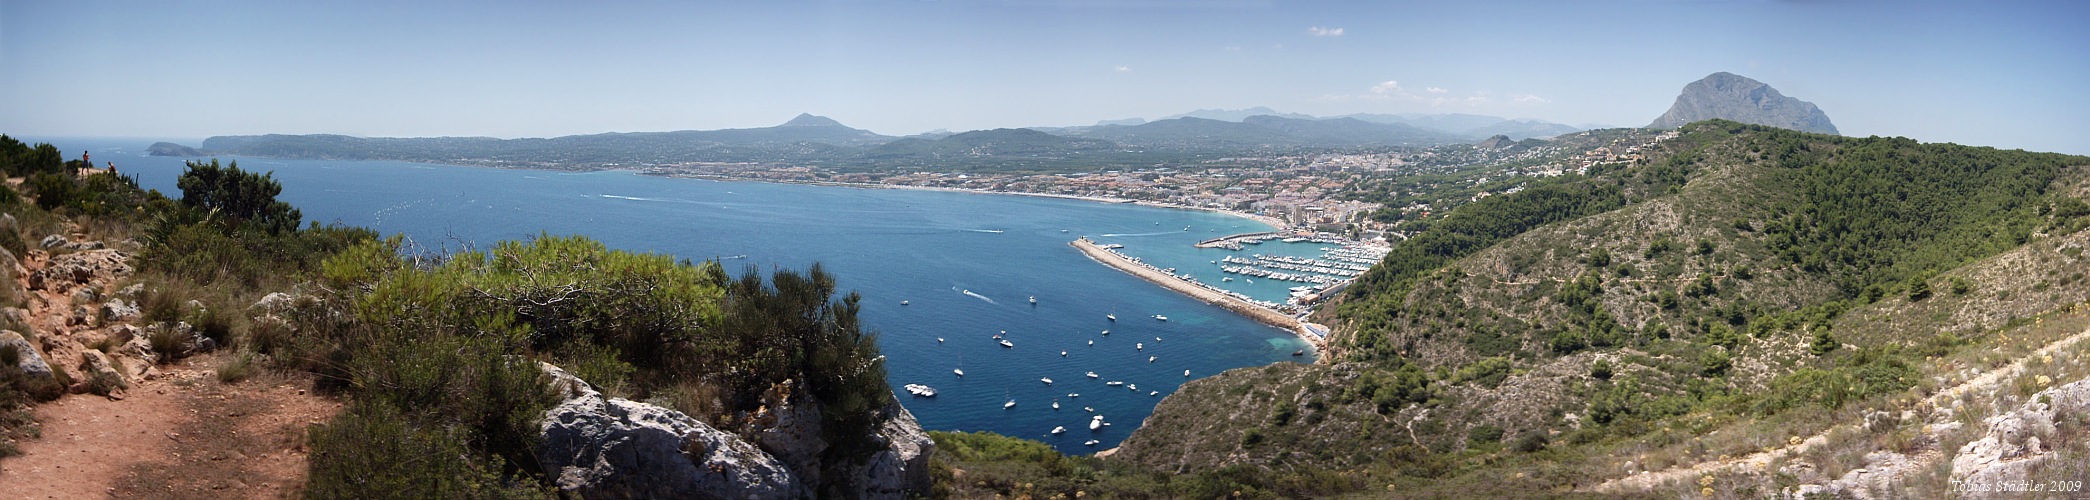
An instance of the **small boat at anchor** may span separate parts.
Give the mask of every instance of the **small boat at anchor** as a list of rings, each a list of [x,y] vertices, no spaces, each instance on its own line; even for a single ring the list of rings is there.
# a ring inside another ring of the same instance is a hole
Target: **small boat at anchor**
[[[1092,371],[1090,371],[1085,374],[1089,378],[1099,378],[1098,374]]]
[[[1168,318],[1166,316],[1157,314],[1153,316],[1155,320],[1162,321],[1168,321]]]
[[[1053,383],[1053,380],[1049,378],[1041,378],[1040,381],[1045,384],[1049,385]]]
[[[1013,344],[1008,340],[1004,339],[997,342],[1002,346],[1006,348],[1013,348]]]
[[[1055,435],[1062,434],[1066,429],[1062,426],[1057,426],[1049,432]]]
[[[937,393],[934,389],[928,386],[920,384],[906,384],[903,388],[911,394],[918,397],[935,397]]]

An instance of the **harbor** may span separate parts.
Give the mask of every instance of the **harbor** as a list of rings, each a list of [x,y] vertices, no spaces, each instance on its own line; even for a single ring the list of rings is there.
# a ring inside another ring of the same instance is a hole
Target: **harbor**
[[[1226,309],[1262,323],[1293,332],[1318,348],[1325,342],[1326,327],[1316,328],[1287,312],[1279,311],[1278,307],[1293,308],[1288,305],[1279,305],[1256,301],[1240,294],[1178,276],[1116,251],[1121,245],[1098,244],[1084,236],[1069,243],[1090,258],[1109,267],[1128,273],[1171,290]]]

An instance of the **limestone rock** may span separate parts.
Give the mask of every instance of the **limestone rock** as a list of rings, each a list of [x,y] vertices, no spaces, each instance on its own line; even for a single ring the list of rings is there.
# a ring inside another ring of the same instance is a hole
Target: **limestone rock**
[[[928,461],[934,450],[934,443],[905,407],[895,403],[884,410],[891,417],[879,427],[877,437],[885,448],[874,453],[863,463],[855,465],[847,475],[849,489],[862,499],[898,499],[926,496],[931,486]]]
[[[807,498],[807,490],[784,464],[736,436],[711,427],[684,414],[653,405],[621,399],[609,399],[577,379],[553,373],[552,379],[569,398],[547,412],[541,425],[542,445],[537,458],[560,489],[587,498]]]
[[[106,323],[111,323],[127,321],[138,317],[142,314],[138,306],[134,303],[120,298],[116,298],[102,304],[100,308],[101,319]]]
[[[2030,472],[2055,456],[2041,444],[2042,436],[2050,440],[2056,433],[2054,422],[2057,415],[2071,418],[2090,413],[2090,378],[2037,392],[2016,409],[1998,414],[1985,420],[1989,428],[1984,437],[1961,447],[1952,461],[1952,479],[1966,483],[1991,485],[1991,491],[1969,491],[1967,498],[2000,498],[2021,493],[1996,490],[1995,486],[2018,481],[2035,481]]]
[[[0,348],[12,347],[16,354],[15,365],[25,373],[33,377],[49,378],[53,376],[53,370],[36,348],[19,333],[11,330],[0,330]]]
[[[89,349],[81,352],[82,361],[79,368],[82,373],[88,375],[90,379],[77,382],[81,385],[90,384],[93,378],[106,378],[117,382],[120,387],[128,379],[115,367],[115,363],[105,354],[96,350]]]
[[[265,314],[278,314],[289,309],[296,298],[286,293],[280,292],[273,292],[268,294],[254,304],[251,308]]]
[[[63,235],[53,234],[47,236],[40,241],[39,246],[45,249],[51,249],[61,247],[70,242]]]
[[[829,446],[822,436],[822,420],[818,405],[807,401],[797,401],[792,395],[797,392],[795,381],[787,381],[766,391],[763,400],[764,408],[752,418],[757,429],[753,433],[753,439],[761,449],[785,463],[807,484],[822,484],[822,456]]]
[[[30,274],[29,285],[31,289],[64,291],[81,284],[109,282],[132,273],[133,269],[128,262],[128,257],[116,250],[100,249],[65,254],[52,257],[45,267]]]

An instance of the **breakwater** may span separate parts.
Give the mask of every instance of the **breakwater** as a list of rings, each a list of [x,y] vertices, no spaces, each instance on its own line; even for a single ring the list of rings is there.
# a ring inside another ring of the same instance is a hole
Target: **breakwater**
[[[1133,275],[1168,289],[1229,310],[1257,321],[1293,332],[1317,347],[1321,347],[1325,339],[1325,334],[1308,328],[1297,318],[1215,290],[1173,276],[1105,248],[1084,237],[1069,243],[1091,259],[1110,267]]]

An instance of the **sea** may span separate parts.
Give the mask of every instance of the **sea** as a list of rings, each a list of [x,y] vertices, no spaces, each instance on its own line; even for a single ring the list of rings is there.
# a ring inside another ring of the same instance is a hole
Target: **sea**
[[[892,387],[925,429],[987,432],[1040,440],[1066,453],[1085,454],[1114,447],[1140,426],[1158,402],[1189,381],[1235,368],[1314,360],[1313,348],[1294,334],[1195,300],[1093,261],[1068,244],[1078,236],[1123,245],[1122,253],[1264,300],[1281,302],[1295,283],[1239,277],[1226,282],[1217,261],[1228,255],[1270,254],[1313,257],[1324,244],[1267,242],[1239,251],[1194,248],[1201,239],[1273,229],[1258,221],[1221,213],[1047,197],[672,178],[627,171],[570,172],[455,166],[389,161],[305,160],[223,157],[247,170],[268,172],[284,186],[279,198],[300,208],[306,221],[342,223],[405,236],[424,250],[451,251],[541,235],[585,235],[618,249],[721,262],[729,271],[802,269],[818,262],[838,277],[838,288],[862,294],[862,322],[878,335]],[[115,162],[119,172],[172,197],[186,158],[144,156],[151,139],[24,138],[25,142],[52,142],[73,159],[86,152],[97,166]],[[938,391],[933,398],[911,396],[901,387],[921,383]],[[1093,432],[1087,428],[1094,414],[1111,424]]]

